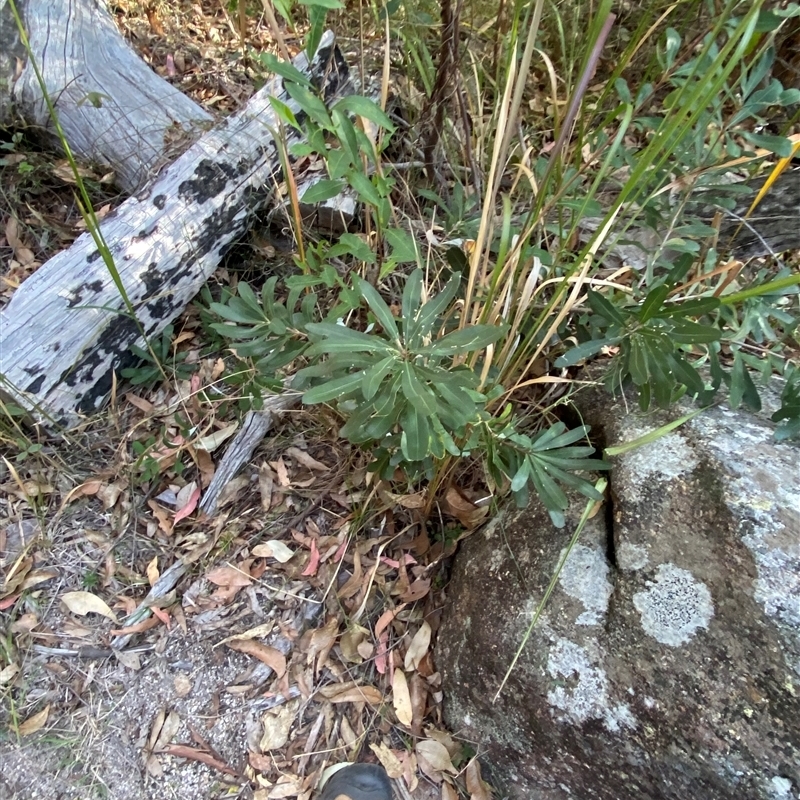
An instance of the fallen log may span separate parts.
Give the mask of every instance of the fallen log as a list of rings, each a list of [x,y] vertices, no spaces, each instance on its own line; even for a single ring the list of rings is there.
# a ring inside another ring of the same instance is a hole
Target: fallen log
[[[149,68],[121,35],[104,2],[96,0],[15,0],[27,37],[29,46],[57,112],[65,137],[76,159],[114,172],[115,183],[129,195],[141,188],[162,165],[169,163],[214,122],[213,116]],[[10,126],[18,119],[42,131],[54,147],[61,146],[31,60],[23,44],[10,4],[5,0],[0,0],[0,126]]]
[[[110,250],[135,318],[116,286],[90,233],[80,237],[70,249],[56,255],[21,285],[0,317],[0,386],[5,394],[47,423],[69,428],[100,407],[111,389],[114,371],[125,365],[131,346],[153,336],[180,314],[218,264],[228,247],[246,231],[253,216],[267,203],[280,173],[280,157],[273,133],[281,126],[269,102],[272,95],[290,107],[301,122],[305,115],[285,91],[282,78],[275,78],[254,96],[242,110],[202,136],[144,190],[130,198],[101,222],[100,231]],[[311,65],[301,53],[293,64],[316,85],[327,103],[355,90],[346,63],[328,31]],[[292,130],[284,132],[287,146],[299,140],[299,134]]]

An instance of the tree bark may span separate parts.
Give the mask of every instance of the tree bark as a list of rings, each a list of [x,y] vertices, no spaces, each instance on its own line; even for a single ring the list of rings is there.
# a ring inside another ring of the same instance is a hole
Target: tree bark
[[[279,147],[272,134],[281,128],[269,100],[273,95],[289,106],[301,122],[305,115],[285,91],[282,79],[276,77],[251,98],[244,109],[201,137],[145,189],[127,200],[99,226],[136,317],[132,316],[90,233],[82,235],[69,250],[57,254],[21,285],[0,317],[0,386],[7,396],[31,411],[41,421],[69,427],[100,408],[111,388],[113,372],[128,363],[130,346],[156,334],[183,310],[218,264],[228,247],[247,230],[252,216],[266,204],[280,175]],[[309,76],[327,102],[354,91],[347,66],[328,31],[311,66],[302,54],[295,59],[294,65]],[[285,133],[287,147],[301,138],[294,130]],[[86,117],[83,133],[94,124]],[[76,51],[80,43],[73,43],[68,50]],[[108,106],[122,109],[120,101]]]
[[[80,161],[96,164],[115,173],[115,183],[130,195],[146,184],[160,168],[174,159],[214,123],[211,115],[176,88],[153,72],[125,41],[102,0],[15,0],[31,49],[73,154]],[[0,0],[0,125],[10,125],[17,119],[41,129],[56,147],[60,146],[35,70],[23,46],[9,0]]]

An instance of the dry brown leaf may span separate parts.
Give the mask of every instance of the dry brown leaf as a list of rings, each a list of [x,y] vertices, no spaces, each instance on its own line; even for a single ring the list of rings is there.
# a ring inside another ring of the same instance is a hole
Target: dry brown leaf
[[[20,671],[20,667],[18,663],[14,662],[0,670],[0,686],[9,684]]]
[[[395,779],[401,778],[403,774],[403,765],[395,753],[384,744],[370,744],[370,748],[376,756],[390,778]]]
[[[42,583],[57,577],[59,573],[55,569],[49,568],[51,569],[34,570],[27,575],[21,585],[20,589],[24,591]]]
[[[327,472],[331,469],[326,465],[318,461],[312,457],[306,452],[296,447],[289,447],[285,452],[299,463],[311,470],[323,472]]]
[[[408,586],[406,590],[400,595],[400,599],[405,603],[415,602],[427,595],[430,589],[431,581],[429,578],[418,578]]]
[[[446,781],[443,781],[441,787],[441,800],[458,800],[458,793],[454,787]]]
[[[156,518],[158,522],[159,527],[165,534],[172,534],[173,522],[170,513],[159,505],[153,498],[147,500],[147,504]]]
[[[195,444],[196,449],[210,453],[217,448],[235,433],[238,427],[238,422],[233,422],[221,429],[199,439]]]
[[[300,640],[299,649],[307,654],[307,663],[311,664],[316,658],[318,661],[316,669],[320,669],[323,661],[335,642],[338,631],[338,620],[334,617],[330,617],[324,627],[305,632]]]
[[[401,669],[395,668],[392,682],[393,698],[393,703],[398,721],[409,728],[413,719],[413,713],[410,694],[405,673]]]
[[[448,772],[455,775],[458,772],[452,763],[450,755],[447,749],[442,743],[432,739],[424,739],[416,743],[415,751],[419,759],[423,759],[431,767],[438,772]],[[428,777],[434,777],[432,774]]]
[[[51,706],[48,704],[43,710],[30,717],[24,722],[19,725],[18,732],[19,736],[26,736],[34,733],[38,731],[46,724]]]
[[[291,797],[299,795],[302,791],[302,787],[303,783],[301,778],[289,775],[284,775],[278,781],[273,788],[269,790],[268,796],[269,800],[277,800],[281,798]]]
[[[411,731],[416,736],[420,736],[427,706],[428,690],[428,686],[425,680],[418,672],[414,672],[411,677],[409,687],[413,715],[411,727]]]
[[[456,487],[451,486],[448,490],[445,497],[443,505],[445,510],[453,516],[455,516],[466,529],[471,529],[476,527],[484,521],[488,514],[489,510],[489,505],[477,506],[466,498]]]
[[[285,674],[287,665],[286,658],[280,651],[275,648],[250,639],[233,639],[226,642],[227,646],[231,649],[254,657],[273,669],[279,679]]]
[[[295,554],[284,542],[277,540],[270,540],[255,546],[251,551],[251,554],[260,558],[273,558],[280,563],[287,563]]]
[[[158,557],[156,556],[147,564],[146,573],[149,585],[152,587],[156,582],[160,575],[158,567]]]
[[[366,702],[372,705],[379,705],[383,700],[383,694],[375,687],[371,685],[339,685],[335,684],[324,687],[317,692],[317,694],[335,704],[353,702]]]
[[[342,655],[347,662],[352,663],[360,663],[364,660],[359,651],[359,646],[363,643],[369,632],[364,628],[356,625],[346,631],[342,636],[339,643]]]
[[[225,566],[217,567],[210,570],[206,575],[206,579],[218,586],[223,587],[241,587],[251,585],[252,581],[249,572],[250,560],[243,562],[241,567]]]
[[[106,617],[115,622],[118,620],[115,614],[103,600],[95,595],[85,591],[75,591],[73,592],[68,592],[61,596],[62,601],[72,613],[83,616],[89,613],[96,613]]]
[[[300,705],[300,698],[296,698],[274,709],[268,711],[263,714],[261,719],[263,731],[259,743],[259,749],[263,752],[277,750],[285,746],[289,739],[290,730]]]
[[[275,470],[278,480],[279,485],[282,487],[287,487],[290,485],[290,481],[287,468],[282,458],[279,458],[277,461],[269,462],[270,466]]]
[[[430,645],[432,629],[430,625],[427,621],[423,621],[420,628],[414,636],[407,650],[404,661],[404,667],[407,671],[416,670],[420,662],[428,651]]]
[[[381,634],[394,619],[399,612],[405,607],[406,603],[402,603],[394,609],[390,609],[382,613],[375,626],[375,635],[377,639]]]
[[[158,751],[165,754],[187,759],[194,760],[205,764],[219,771],[233,776],[240,777],[238,773],[212,754],[187,745],[175,744],[171,744],[166,746]]]
[[[467,788],[470,793],[470,800],[491,800],[491,791],[487,784],[482,780],[480,769],[480,765],[477,758],[473,758],[468,765],[466,771],[466,780]]]

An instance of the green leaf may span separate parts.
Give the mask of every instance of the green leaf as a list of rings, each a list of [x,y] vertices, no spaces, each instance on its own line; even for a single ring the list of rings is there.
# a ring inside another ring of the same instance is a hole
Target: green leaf
[[[611,324],[615,324],[621,327],[625,327],[625,319],[615,306],[610,303],[603,295],[589,288],[587,295],[587,301],[594,312],[602,316]]]
[[[346,398],[358,391],[360,387],[363,375],[362,371],[357,373],[333,380],[312,388],[303,394],[302,402],[307,405],[325,403]]]
[[[743,401],[751,408],[757,411],[761,409],[761,399],[739,351],[736,351],[731,375],[730,396],[729,401],[732,408],[738,408]]]
[[[684,319],[678,319],[673,322],[672,329],[670,336],[671,340],[680,344],[692,344],[705,343],[717,341],[721,338],[721,332],[719,329],[689,321]]]
[[[368,203],[376,207],[380,205],[382,199],[376,188],[369,178],[365,174],[352,168],[348,173],[347,178],[349,185],[358,193],[360,201]]]
[[[554,363],[556,367],[561,368],[575,365],[599,352],[604,347],[616,344],[620,341],[620,337],[605,337],[598,339],[594,339],[583,343],[572,348],[556,359]]]
[[[391,338],[394,342],[399,342],[399,336],[396,321],[390,309],[378,292],[368,281],[355,277],[354,280],[357,289],[366,301],[382,328],[386,336]]]
[[[338,257],[344,254],[348,254],[365,263],[371,264],[375,263],[376,259],[375,254],[363,238],[351,233],[344,233],[341,236],[338,244],[331,248],[328,254],[331,257]]]
[[[409,327],[410,323],[416,316],[420,308],[422,292],[422,271],[416,268],[406,279],[402,297],[402,320],[406,334],[406,338],[410,341]]]
[[[633,382],[638,386],[642,386],[648,382],[649,376],[647,357],[647,351],[642,337],[638,334],[634,334],[630,338],[629,344],[630,348],[629,368]]]
[[[313,87],[307,75],[300,71],[290,62],[282,61],[272,54],[268,53],[260,53],[258,58],[268,70],[291,82],[309,88]]]
[[[349,95],[338,100],[332,109],[348,112],[363,117],[389,132],[394,132],[395,127],[390,118],[380,108],[375,102],[365,97],[358,95]]]
[[[335,134],[346,150],[348,154],[349,166],[358,164],[360,159],[360,150],[355,128],[349,117],[335,106],[331,109],[331,115],[334,125]]]
[[[430,427],[427,417],[413,407],[409,407],[401,419],[402,432],[401,437],[401,447],[404,457],[411,462],[424,460],[429,455],[430,445]]]
[[[295,100],[303,112],[321,127],[325,129],[330,129],[332,123],[327,109],[322,100],[306,88],[298,84],[287,83],[285,86],[288,94]]]
[[[307,204],[315,204],[324,202],[341,193],[345,186],[344,182],[340,180],[335,180],[321,179],[307,188],[302,197],[301,202]]]
[[[691,299],[687,300],[661,308],[655,316],[662,318],[665,317],[695,317],[710,313],[720,307],[721,303],[719,299],[715,297],[703,297],[701,298]]]
[[[417,352],[422,355],[447,356],[479,350],[497,341],[504,334],[505,326],[474,325],[450,333],[427,346],[420,348]]]
[[[303,130],[302,129],[294,113],[290,107],[273,95],[268,98],[277,117],[285,124],[299,131]]]
[[[321,341],[315,342],[308,351],[308,356],[315,356],[325,353],[370,352],[377,352],[389,355],[397,352],[396,348],[389,343],[377,336],[353,330],[335,323],[323,322],[319,323],[308,323],[305,328],[311,335],[324,337]]]
[[[316,7],[331,10],[341,9],[345,7],[341,0],[298,0],[299,4],[311,7]]]
[[[782,158],[789,158],[792,154],[792,142],[787,138],[782,136],[767,134],[759,134],[741,130],[739,132],[741,136],[756,147],[765,149],[776,154]]]
[[[440,319],[450,306],[457,293],[461,280],[461,275],[453,275],[448,281],[442,291],[421,306],[417,315],[405,318],[408,344],[416,348],[418,341],[433,335],[435,327],[440,324]]]
[[[418,263],[418,256],[416,244],[414,238],[405,230],[398,228],[387,228],[384,233],[386,239],[392,247],[391,256],[397,264],[407,263]]]
[[[418,379],[412,366],[406,362],[402,366],[402,390],[405,397],[420,413],[429,414],[434,414],[437,410],[437,405],[435,397],[431,390]]]
[[[366,400],[370,400],[374,397],[385,377],[391,372],[392,368],[397,360],[391,357],[387,357],[374,365],[364,372],[362,383],[362,394]]]
[[[654,288],[647,295],[642,305],[638,315],[641,322],[645,322],[656,314],[660,309],[670,290],[665,284]]]

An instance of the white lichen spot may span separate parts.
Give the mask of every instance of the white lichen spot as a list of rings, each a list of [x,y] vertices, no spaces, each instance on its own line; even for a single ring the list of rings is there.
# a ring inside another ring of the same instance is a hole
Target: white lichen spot
[[[623,472],[636,479],[628,481],[618,481],[622,493],[632,500],[638,499],[639,487],[644,487],[656,482],[664,482],[673,480],[693,470],[697,465],[697,456],[680,433],[672,432],[633,450],[621,457],[620,467]],[[654,427],[642,423],[629,428],[625,437],[629,440],[635,440],[652,431]]]
[[[795,796],[792,792],[792,781],[782,776],[776,776],[771,779],[769,788],[771,800],[793,800]]]
[[[647,590],[633,594],[634,607],[640,612],[642,626],[647,633],[663,644],[676,647],[688,642],[699,628],[706,628],[714,612],[711,595],[706,585],[696,580],[691,573],[670,563],[658,566],[655,582],[649,582]]]
[[[758,576],[755,586],[755,599],[762,605],[767,616],[777,619],[796,630],[800,630],[800,555],[793,555],[777,548],[773,549],[766,547],[761,537],[754,535],[745,535],[742,540],[750,548],[756,562]]]
[[[605,672],[598,666],[593,664],[586,649],[562,637],[550,649],[547,668],[549,675],[559,683],[547,695],[548,703],[564,712],[562,719],[579,725],[590,719],[599,719],[610,732],[618,732],[623,728],[635,728],[637,723],[626,704],[611,706],[608,695],[608,683]]]
[[[645,568],[649,562],[648,551],[646,547],[629,542],[621,542],[616,550],[617,565],[622,570],[637,570]]]
[[[580,601],[586,610],[577,617],[577,625],[600,625],[607,610],[609,601],[613,588],[608,579],[608,566],[605,556],[599,549],[577,544],[569,554],[559,577],[560,586],[570,596]],[[564,556],[563,549],[560,558]]]

